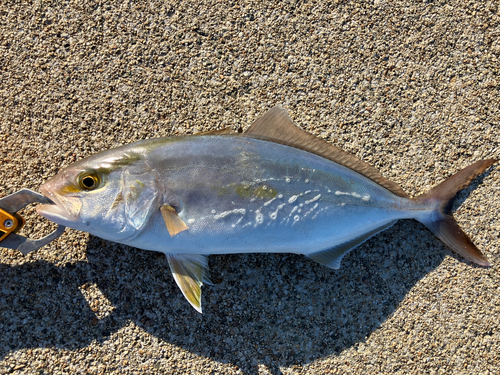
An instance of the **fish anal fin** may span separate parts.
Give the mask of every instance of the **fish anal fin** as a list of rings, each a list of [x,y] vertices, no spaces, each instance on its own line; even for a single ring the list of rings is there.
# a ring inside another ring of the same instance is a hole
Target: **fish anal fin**
[[[339,269],[341,261],[345,255],[353,249],[366,241],[378,233],[394,225],[396,221],[392,221],[382,226],[377,228],[376,228],[360,236],[345,242],[334,247],[330,249],[321,251],[306,255],[311,259],[323,265],[332,269]]]
[[[195,254],[167,254],[168,262],[175,281],[186,299],[199,313],[202,313],[201,302],[201,287],[204,281],[209,283],[208,274],[208,256]]]
[[[169,233],[172,237],[183,231],[189,229],[185,223],[179,216],[177,212],[174,207],[169,205],[165,204],[160,207],[161,213],[165,222],[167,229]]]
[[[385,188],[398,196],[408,198],[408,195],[395,183],[384,177],[378,170],[367,163],[319,138],[303,130],[294,124],[285,109],[278,107],[274,107],[265,114],[256,120],[246,131],[243,135],[258,139],[272,141],[310,152],[340,164],[359,173]]]

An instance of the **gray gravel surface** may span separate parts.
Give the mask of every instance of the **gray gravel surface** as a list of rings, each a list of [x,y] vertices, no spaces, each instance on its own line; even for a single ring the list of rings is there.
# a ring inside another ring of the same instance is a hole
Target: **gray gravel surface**
[[[244,128],[271,107],[281,104],[301,127],[371,163],[415,197],[453,173],[481,158],[500,157],[500,4],[496,1],[205,1],[2,1],[0,5],[0,197],[23,188],[36,189],[64,165],[99,151],[141,139],[186,134],[223,127]],[[27,256],[0,248],[0,373],[37,374],[304,374],[367,373],[492,374],[500,373],[500,218],[500,172],[497,164],[459,195],[454,208],[457,220],[494,266],[488,269],[474,266],[454,255],[421,224],[404,220],[349,254],[337,272],[295,255],[231,255],[210,257],[210,268],[217,285],[203,287],[203,316],[194,311],[179,293],[162,255],[111,243],[70,229],[60,239]],[[41,236],[54,226],[37,217],[32,208],[26,210],[26,235]]]

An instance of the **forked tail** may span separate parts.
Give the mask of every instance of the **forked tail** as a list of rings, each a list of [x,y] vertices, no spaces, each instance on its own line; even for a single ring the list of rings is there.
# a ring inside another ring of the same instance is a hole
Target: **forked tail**
[[[428,192],[416,198],[416,201],[425,205],[432,205],[437,206],[436,210],[429,216],[424,219],[418,219],[440,239],[453,250],[465,258],[477,264],[484,266],[490,266],[490,264],[465,233],[461,229],[453,217],[450,211],[453,199],[458,192],[468,186],[472,180],[478,176],[487,168],[498,160],[489,159],[477,162],[465,168],[432,189]]]

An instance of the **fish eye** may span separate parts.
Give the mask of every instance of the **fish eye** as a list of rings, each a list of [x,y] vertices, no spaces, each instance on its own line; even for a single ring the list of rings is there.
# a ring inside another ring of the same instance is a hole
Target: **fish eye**
[[[80,187],[81,188],[88,191],[93,190],[99,187],[101,180],[98,174],[94,172],[86,172],[82,174],[81,174],[78,179],[78,183]]]

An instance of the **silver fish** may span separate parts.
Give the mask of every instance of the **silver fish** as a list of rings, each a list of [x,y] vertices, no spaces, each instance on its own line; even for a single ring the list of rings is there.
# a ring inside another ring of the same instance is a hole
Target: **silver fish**
[[[203,281],[209,282],[206,257],[210,254],[243,253],[301,253],[330,268],[337,269],[345,254],[374,235],[390,227],[399,219],[415,219],[422,223],[447,245],[468,260],[483,266],[491,265],[460,228],[449,212],[449,204],[455,194],[496,161],[492,159],[480,161],[464,169],[416,199],[410,199],[398,185],[383,177],[375,168],[298,128],[283,109],[276,107],[257,120],[242,134],[211,134],[146,140],[99,153],[79,161],[63,169],[54,177],[41,186],[40,191],[55,203],[36,206],[38,213],[55,223],[90,233],[98,237],[143,249],[165,253],[175,279],[183,294],[195,309],[201,313],[201,288]]]

